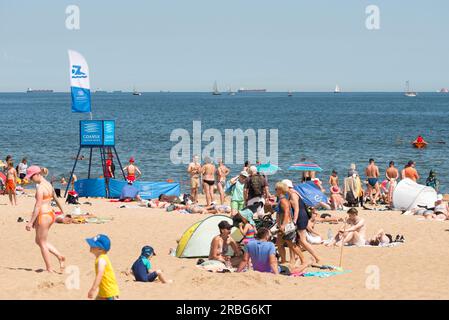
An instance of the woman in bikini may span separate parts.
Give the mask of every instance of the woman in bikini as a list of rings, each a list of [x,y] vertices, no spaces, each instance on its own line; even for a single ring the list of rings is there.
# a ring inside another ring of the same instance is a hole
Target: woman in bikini
[[[225,165],[221,159],[220,159],[218,163],[217,174],[217,178],[218,182],[217,186],[218,192],[219,190],[221,204],[223,205],[225,201],[225,191],[224,191],[226,183],[226,178],[230,172],[230,171]]]
[[[215,175],[216,169],[210,158],[206,158],[205,161],[206,164],[202,167],[203,183],[203,189],[206,196],[206,206],[210,206],[213,201],[214,188],[215,182]]]
[[[54,199],[62,213],[63,211],[62,207],[57,198],[54,190],[51,184],[43,176],[41,168],[37,166],[32,166],[27,169],[26,179],[37,184],[36,191],[36,200],[33,212],[30,220],[25,229],[30,232],[33,227],[36,231],[36,236],[35,240],[37,245],[39,246],[48,272],[54,272],[51,266],[50,259],[50,253],[54,255],[59,261],[61,272],[64,270],[65,264],[65,259],[54,246],[47,241],[49,229],[55,221],[55,213],[51,207],[51,200]]]

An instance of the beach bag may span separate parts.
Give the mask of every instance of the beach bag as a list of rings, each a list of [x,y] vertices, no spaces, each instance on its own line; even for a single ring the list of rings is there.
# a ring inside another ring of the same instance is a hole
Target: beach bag
[[[286,235],[286,236],[296,232],[296,225],[292,222],[291,222],[286,225],[285,224],[284,235]]]
[[[66,203],[75,205],[79,205],[79,194],[74,191],[69,191],[68,194],[66,201]]]
[[[250,193],[252,193],[254,197],[259,197],[263,195],[263,190],[264,180],[265,180],[262,176],[258,175],[256,175],[250,177],[249,185]]]
[[[355,205],[357,204],[357,200],[354,196],[353,192],[352,191],[348,191],[346,194],[346,200],[347,202],[350,206]]]
[[[228,195],[232,195],[233,191],[235,187],[235,183],[233,184],[232,185],[230,181],[227,181],[225,187],[225,194]]]

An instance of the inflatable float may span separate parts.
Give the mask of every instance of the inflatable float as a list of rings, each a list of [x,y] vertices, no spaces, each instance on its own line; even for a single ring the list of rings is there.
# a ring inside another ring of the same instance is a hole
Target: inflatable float
[[[421,149],[426,147],[427,146],[427,142],[413,142],[412,145],[416,148]]]

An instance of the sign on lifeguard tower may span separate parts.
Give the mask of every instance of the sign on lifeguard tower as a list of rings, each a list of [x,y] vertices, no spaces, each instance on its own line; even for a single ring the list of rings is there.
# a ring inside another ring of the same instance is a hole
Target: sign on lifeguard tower
[[[100,147],[104,146],[111,147],[115,146],[115,121],[111,120],[80,120],[80,147]]]

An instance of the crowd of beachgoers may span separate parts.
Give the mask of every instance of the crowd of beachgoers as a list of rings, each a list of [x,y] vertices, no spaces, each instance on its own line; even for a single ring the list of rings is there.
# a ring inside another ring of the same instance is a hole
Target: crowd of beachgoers
[[[393,193],[400,180],[407,179],[418,182],[422,179],[417,171],[415,162],[409,161],[400,171],[391,160],[383,176],[372,158],[360,175],[355,164],[351,164],[342,179],[334,169],[326,184],[319,179],[315,171],[302,171],[297,183],[310,185],[323,195],[322,200],[311,206],[291,180],[285,179],[276,182],[274,190],[270,190],[268,180],[270,176],[262,171],[260,163],[253,164],[246,162],[239,173],[233,176],[230,169],[219,159],[216,164],[207,157],[202,164],[198,156],[194,156],[187,169],[190,181],[189,193],[181,196],[161,195],[156,199],[142,199],[137,190],[131,193],[134,182],[139,180],[142,174],[133,157],[129,159],[129,163],[124,169],[127,181],[119,201],[126,203],[135,201],[139,207],[164,209],[168,211],[189,214],[217,214],[229,216],[233,221],[224,220],[218,223],[217,234],[211,241],[208,259],[199,259],[198,266],[222,271],[235,272],[254,271],[286,275],[299,275],[311,268],[318,268],[322,270],[339,270],[340,266],[325,265],[316,248],[320,245],[342,248],[346,246],[389,246],[401,244],[406,240],[402,234],[393,235],[387,232],[388,226],[373,234],[367,235],[367,223],[359,214],[359,210],[388,210],[393,208]],[[36,187],[34,208],[30,217],[26,222],[26,231],[36,231],[36,243],[39,247],[48,272],[54,272],[51,261],[51,254],[57,258],[61,269],[65,268],[66,258],[48,240],[49,230],[54,223],[76,223],[72,216],[64,213],[64,207],[53,185],[54,180],[47,180],[48,169],[30,164],[25,158],[15,167],[13,157],[9,155],[0,164],[4,178],[0,180],[2,193],[8,196],[11,206],[17,205],[17,193],[23,192],[21,185],[34,183]],[[95,278],[88,294],[88,298],[115,299],[119,298],[119,290],[112,266],[107,254],[112,242],[106,234],[100,234],[86,240],[95,259]],[[169,283],[171,282],[161,270],[153,268],[150,260],[155,254],[154,248],[146,244],[128,272],[134,276],[136,281]],[[439,183],[435,172],[431,171],[425,182],[427,186],[434,188],[438,196],[433,208],[414,208],[412,213],[420,215],[429,220],[449,220],[449,208],[439,191]],[[315,225],[320,223],[341,224],[337,233],[325,236],[316,231]],[[112,159],[108,158],[104,171],[104,178],[113,178],[115,174]],[[231,234],[234,229],[240,230],[241,239],[236,240]],[[77,204],[76,191],[72,191],[69,195]],[[199,196],[202,192],[206,202],[201,204]],[[75,179],[71,179],[72,186]]]

